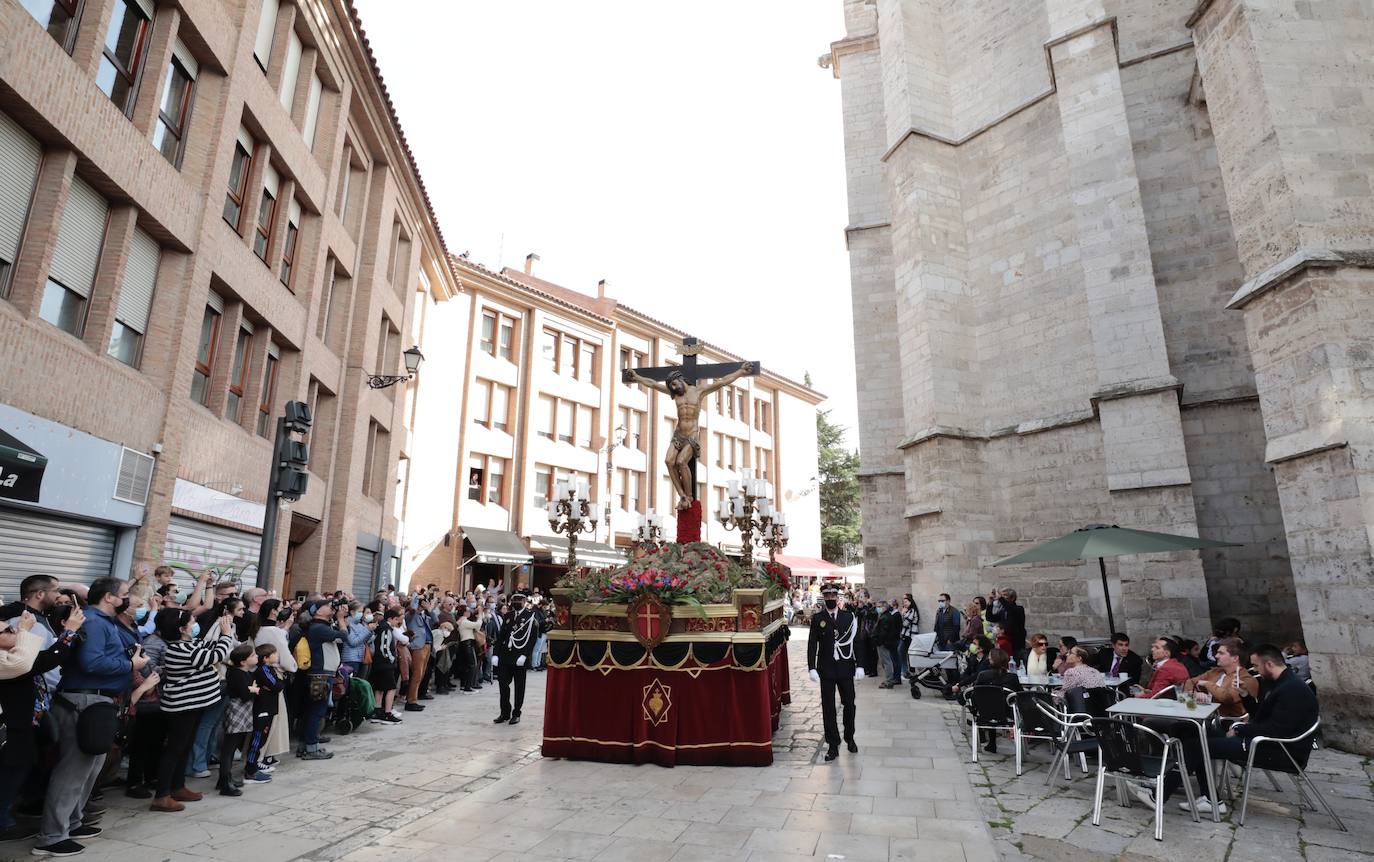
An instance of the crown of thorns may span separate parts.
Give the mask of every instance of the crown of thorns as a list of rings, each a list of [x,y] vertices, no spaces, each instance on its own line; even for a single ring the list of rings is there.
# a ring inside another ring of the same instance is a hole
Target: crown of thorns
[[[675,380],[686,383],[686,377],[680,370],[674,370],[668,374],[667,381],[671,382]]]

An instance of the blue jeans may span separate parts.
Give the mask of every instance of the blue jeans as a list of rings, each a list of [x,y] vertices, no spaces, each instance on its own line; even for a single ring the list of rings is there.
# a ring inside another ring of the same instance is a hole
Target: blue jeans
[[[227,702],[223,695],[223,686],[221,686],[221,697],[219,701],[207,708],[201,716],[192,745],[191,754],[187,764],[187,774],[205,771],[209,768],[208,759],[210,752],[214,750],[218,732],[222,724]]]
[[[547,639],[546,636],[541,634],[538,638],[536,643],[535,650],[531,667],[536,668],[542,667],[544,663],[544,651]]]
[[[1197,782],[1199,795],[1206,796],[1208,792],[1208,772],[1211,767],[1210,763],[1204,762],[1201,756],[1201,746],[1194,730],[1189,728],[1186,735],[1182,735],[1185,764]],[[1209,752],[1213,760],[1228,760],[1244,765],[1247,756],[1246,741],[1240,737],[1208,735]],[[1165,779],[1164,788],[1164,796],[1166,800],[1183,785],[1179,772],[1171,771]]]
[[[899,641],[899,644],[887,647],[889,654],[889,661],[892,676],[889,681],[895,684],[901,684],[905,665],[904,658]]]
[[[307,693],[307,700],[301,733],[301,746],[305,751],[312,752],[320,748],[319,738],[322,725],[330,707],[331,697],[328,695],[320,701],[309,701]],[[332,680],[333,674],[326,675]]]

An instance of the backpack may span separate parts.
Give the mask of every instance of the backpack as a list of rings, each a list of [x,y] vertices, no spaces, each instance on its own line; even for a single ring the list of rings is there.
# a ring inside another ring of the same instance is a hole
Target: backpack
[[[297,663],[298,671],[308,671],[311,667],[311,652],[307,638],[301,637],[297,641],[293,649],[293,655]]]

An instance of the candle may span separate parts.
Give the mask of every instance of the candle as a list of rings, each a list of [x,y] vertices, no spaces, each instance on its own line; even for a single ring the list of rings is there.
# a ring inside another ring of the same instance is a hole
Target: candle
[[[564,480],[559,480],[556,485],[556,496],[561,499],[568,495],[569,487],[569,483]]]
[[[759,501],[758,507],[759,515],[764,518],[770,517],[771,511],[771,507],[769,502],[766,498]]]
[[[740,482],[736,480],[729,480],[727,483],[728,492],[730,497],[738,496],[740,489]]]
[[[745,505],[743,500],[739,498],[735,498],[732,500],[733,506],[733,514],[738,517],[743,517],[744,513]]]
[[[730,516],[730,500],[722,499],[719,506],[719,516],[721,520],[727,520]]]
[[[785,541],[789,539],[790,535],[789,528],[785,526],[782,529],[782,537]]]
[[[753,478],[753,472],[751,468],[747,467],[743,467],[740,471],[740,474],[745,481],[747,482]]]
[[[588,499],[589,490],[588,483],[584,481],[579,481],[577,488],[577,494],[578,498],[584,500]]]

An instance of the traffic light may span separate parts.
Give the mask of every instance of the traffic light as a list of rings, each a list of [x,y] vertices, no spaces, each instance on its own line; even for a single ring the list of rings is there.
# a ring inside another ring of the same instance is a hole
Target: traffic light
[[[273,484],[276,496],[289,501],[296,501],[305,495],[308,484],[309,453],[307,444],[294,438],[294,434],[308,432],[313,422],[308,405],[298,401],[291,401],[286,403],[283,417],[279,421],[278,433],[276,442],[277,462]]]

